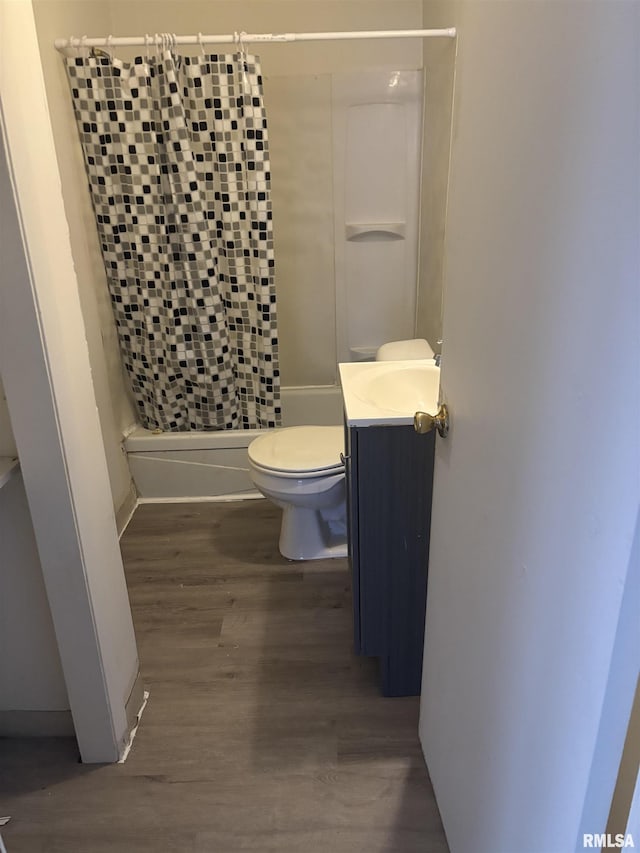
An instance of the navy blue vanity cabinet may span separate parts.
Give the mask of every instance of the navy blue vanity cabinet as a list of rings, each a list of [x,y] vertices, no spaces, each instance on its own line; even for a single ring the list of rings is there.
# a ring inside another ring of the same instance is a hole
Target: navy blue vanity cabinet
[[[412,426],[382,426],[346,427],[345,432],[349,545],[349,557],[352,576],[354,626],[354,645],[356,653],[380,658],[382,692],[386,697],[420,694],[424,630],[435,437],[435,432],[424,435],[417,435]]]

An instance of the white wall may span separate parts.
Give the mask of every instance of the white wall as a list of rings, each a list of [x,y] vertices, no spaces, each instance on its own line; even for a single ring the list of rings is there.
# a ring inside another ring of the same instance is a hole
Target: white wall
[[[17,451],[9,414],[8,408],[0,376],[0,457],[4,456],[17,457]]]
[[[583,832],[589,832],[596,814],[599,823],[604,822],[607,797],[602,795],[603,788],[608,795],[611,777],[616,776],[616,785],[608,818],[607,831],[613,834],[631,832],[640,838],[640,815],[636,817],[633,825],[632,805],[635,793],[640,797],[640,677],[637,657],[628,653],[629,648],[637,647],[639,640],[638,611],[640,604],[640,516],[639,512],[627,581],[618,623],[605,701],[603,706],[589,786],[583,811]],[[635,681],[636,688],[630,716],[627,702],[620,700]],[[624,749],[619,747],[624,736]]]
[[[49,714],[38,714],[34,722],[33,712],[56,712],[69,710],[69,704],[28,506],[20,472],[16,471],[11,478],[0,490],[0,560],[3,568],[0,574],[0,708],[0,736],[14,733],[51,734],[57,732],[58,718],[55,714],[50,727],[46,721]],[[68,726],[71,721],[70,714],[64,719]]]
[[[71,234],[73,255],[85,327],[93,381],[107,460],[114,507],[116,511],[125,503],[132,489],[132,480],[121,444],[123,430],[135,423],[135,414],[125,385],[119,352],[117,337],[87,183],[64,65],[60,55],[53,46],[53,39],[63,34],[82,34],[97,29],[104,33],[111,30],[111,21],[108,4],[97,0],[34,0],[33,4],[57,158],[62,183],[66,214]]]
[[[561,853],[582,848],[582,831],[604,832],[625,727],[601,725],[610,703],[610,674],[619,656],[637,673],[637,601],[635,640],[619,651],[615,638],[628,577],[639,499],[640,384],[638,380],[640,330],[639,167],[640,7],[634,2],[486,2],[451,3],[451,23],[459,28],[455,121],[446,247],[443,384],[452,415],[452,434],[438,445],[427,612],[421,736],[452,853]],[[629,678],[615,688],[613,704],[628,715],[635,685]]]
[[[427,339],[436,352],[440,350],[436,343],[442,336],[442,303],[446,209],[448,187],[456,40],[444,38],[424,40],[424,126],[423,139],[419,263],[417,295],[416,335]],[[432,3],[425,0],[423,28],[448,28],[453,18],[449,4]]]
[[[72,732],[69,704],[28,505],[20,471],[17,467],[0,491],[0,735],[25,734],[47,735]],[[0,469],[4,457],[15,458],[18,454],[3,386],[0,378]]]
[[[63,724],[70,725],[69,704],[34,535],[29,508],[20,471],[17,467],[0,491],[0,736],[17,733],[50,734],[57,732],[61,720],[43,717],[39,712],[67,712]],[[18,456],[3,385],[0,379],[0,469],[4,458]]]

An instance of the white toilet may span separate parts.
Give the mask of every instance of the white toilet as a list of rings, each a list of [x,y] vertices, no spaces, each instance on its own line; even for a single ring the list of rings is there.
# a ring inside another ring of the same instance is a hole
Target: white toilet
[[[279,543],[280,554],[291,560],[308,560],[347,556],[346,501],[344,463],[341,459],[344,445],[344,431],[342,426],[300,426],[274,430],[254,440],[248,448],[250,477],[259,491],[284,510]]]
[[[258,490],[284,511],[278,548],[283,556],[292,560],[310,560],[347,556],[346,488],[344,462],[344,426],[299,426],[278,429],[268,432],[252,441],[248,449],[250,477]],[[376,361],[433,358],[433,352],[426,340],[410,340],[387,343],[378,349]]]

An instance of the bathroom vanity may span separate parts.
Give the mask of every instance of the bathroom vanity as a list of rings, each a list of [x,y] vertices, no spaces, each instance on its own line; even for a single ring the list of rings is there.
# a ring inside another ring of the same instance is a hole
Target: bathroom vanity
[[[434,432],[419,436],[412,427],[415,410],[437,412],[439,370],[431,361],[419,362],[413,361],[340,365],[345,409],[345,460],[346,464],[350,570],[352,577],[355,653],[379,657],[382,693],[387,696],[418,695],[421,685],[435,436]]]

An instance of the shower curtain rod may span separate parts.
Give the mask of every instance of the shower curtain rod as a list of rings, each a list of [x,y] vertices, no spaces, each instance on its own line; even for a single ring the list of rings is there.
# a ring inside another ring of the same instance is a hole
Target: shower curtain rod
[[[90,38],[84,37],[57,38],[54,43],[56,49],[94,47],[143,46],[151,47],[163,45],[163,38],[168,36],[173,44],[180,45],[229,44],[272,43],[395,38],[422,38],[437,37],[456,38],[456,28],[438,29],[389,30],[373,31],[293,33],[238,33],[222,35],[205,35],[200,33],[196,35],[177,36],[172,34],[161,34],[127,37],[109,37]]]

